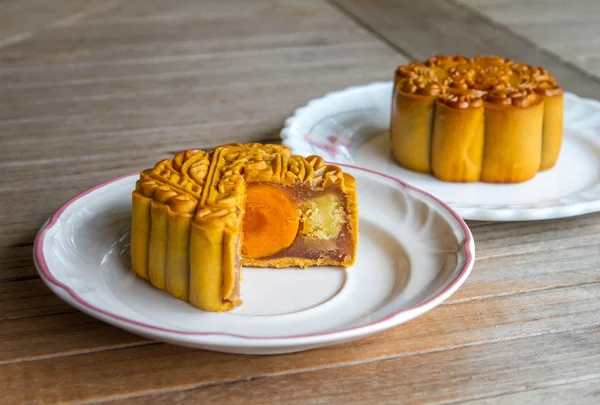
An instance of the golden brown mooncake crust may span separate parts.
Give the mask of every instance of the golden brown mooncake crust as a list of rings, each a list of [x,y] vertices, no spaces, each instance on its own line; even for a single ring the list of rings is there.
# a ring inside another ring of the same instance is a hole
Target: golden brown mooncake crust
[[[305,157],[294,155],[285,146],[253,143],[223,145],[210,152],[198,150],[188,150],[178,153],[174,158],[160,161],[151,169],[142,171],[132,195],[133,213],[131,239],[132,266],[136,274],[178,298],[206,311],[225,311],[241,305],[240,294],[241,266],[277,267],[323,265],[351,266],[355,262],[358,239],[358,218],[355,182],[353,177],[345,173],[337,166],[325,164],[322,158],[315,156]],[[330,241],[333,250],[302,255],[303,236],[297,235],[299,242],[289,248],[290,257],[283,253],[259,259],[244,258],[242,254],[243,223],[247,185],[254,183],[273,184],[285,191],[289,190],[295,200],[300,201],[307,196],[333,195],[344,205],[345,223],[337,241]]]
[[[494,56],[478,56],[474,58],[438,55],[424,62],[414,62],[396,67],[390,131],[394,158],[401,166],[414,171],[432,174],[443,181],[466,182],[520,182],[530,179],[540,170],[546,170],[554,166],[560,153],[563,125],[563,92],[556,80],[546,69],[517,63],[505,58]]]

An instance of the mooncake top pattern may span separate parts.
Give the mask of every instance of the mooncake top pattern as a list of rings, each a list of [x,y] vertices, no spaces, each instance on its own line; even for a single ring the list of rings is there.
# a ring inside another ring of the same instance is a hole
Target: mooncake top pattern
[[[256,182],[263,181],[288,186],[304,183],[313,188],[323,188],[329,185],[337,184],[343,188],[344,184],[343,172],[338,166],[325,164],[321,157],[292,155],[288,147],[280,145],[251,143],[249,144],[231,144],[220,146],[210,152],[199,150],[186,150],[176,154],[173,158],[160,161],[151,169],[142,171],[136,185],[137,192],[169,207],[172,211],[187,214],[194,214],[196,222],[213,220],[224,221],[231,217],[237,217],[239,208],[244,198],[244,186],[246,182]]]
[[[485,103],[508,106],[525,107],[536,104],[546,96],[562,94],[562,90],[558,85],[556,79],[546,69],[525,64],[516,63],[509,59],[495,56],[478,56],[474,58],[438,55],[430,58],[425,62],[414,62],[398,66],[395,73],[397,88],[404,93],[438,98],[438,101],[454,108],[477,108]]]

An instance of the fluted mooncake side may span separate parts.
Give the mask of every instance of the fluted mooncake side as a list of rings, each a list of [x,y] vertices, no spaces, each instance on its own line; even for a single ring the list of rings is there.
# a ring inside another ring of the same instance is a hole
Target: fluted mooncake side
[[[541,170],[546,170],[554,166],[560,153],[563,125],[563,92],[552,75],[544,69],[516,63],[508,59],[496,57],[435,56],[424,63],[414,62],[397,67],[395,74],[390,133],[394,158],[401,166],[414,171],[432,174],[443,181],[472,182],[476,181],[510,183],[528,180]]]
[[[318,156],[303,157],[292,155],[287,147],[276,145],[248,144],[232,144],[219,147],[209,153],[197,150],[184,151],[169,159],[158,162],[153,169],[142,171],[132,195],[133,213],[131,239],[132,266],[136,274],[178,298],[206,311],[226,311],[241,305],[240,294],[241,266],[275,267],[325,265],[351,266],[355,262],[358,239],[358,219],[355,180],[336,166],[328,165]]]

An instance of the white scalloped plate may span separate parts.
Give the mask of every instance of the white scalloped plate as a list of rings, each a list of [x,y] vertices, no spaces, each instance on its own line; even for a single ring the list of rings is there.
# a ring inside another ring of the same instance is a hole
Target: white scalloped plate
[[[359,338],[399,325],[430,310],[453,294],[468,277],[474,263],[474,242],[468,227],[458,215],[434,197],[386,176],[362,169],[346,167],[347,171],[356,176],[359,201],[360,237],[357,263],[353,268],[317,267],[306,269],[269,269],[245,268],[241,292],[244,305],[230,312],[209,314],[152,287],[132,273],[128,257],[131,193],[138,175],[130,175],[115,179],[82,193],[60,208],[40,231],[35,241],[34,258],[40,276],[51,290],[68,303],[90,315],[129,331],[150,338],[182,345],[232,353],[265,354],[300,351]]]
[[[407,182],[440,198],[460,214],[464,219],[498,221],[537,220],[566,217],[600,211],[600,103],[594,100],[584,99],[570,93],[565,94],[564,140],[558,162],[554,168],[537,174],[532,180],[519,184],[451,183],[440,181],[429,175],[415,173],[400,167],[392,160],[389,128],[392,88],[392,82],[378,82],[327,94],[322,98],[312,100],[304,107],[298,109],[286,122],[281,134],[283,141],[296,154],[318,154],[331,161],[350,164],[375,170]]]

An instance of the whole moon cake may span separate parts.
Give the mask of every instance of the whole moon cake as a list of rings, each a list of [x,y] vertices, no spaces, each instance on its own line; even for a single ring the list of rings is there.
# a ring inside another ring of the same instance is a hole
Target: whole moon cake
[[[561,147],[563,126],[563,92],[556,80],[546,69],[517,63],[501,57],[485,56],[470,58],[459,56],[436,56],[423,63],[414,62],[396,67],[390,126],[393,155],[398,164],[413,171],[431,174],[440,180],[454,182],[469,182],[514,183],[529,180],[539,171],[552,168],[557,161]]]
[[[132,195],[131,261],[135,274],[149,281],[154,286],[205,311],[227,311],[241,305],[240,288],[242,265],[260,267],[350,266],[355,262],[358,239],[358,216],[355,179],[337,166],[325,164],[319,156],[304,157],[291,154],[287,146],[255,144],[225,144],[209,152],[198,150],[186,150],[169,159],[160,161],[151,169],[142,171]]]

